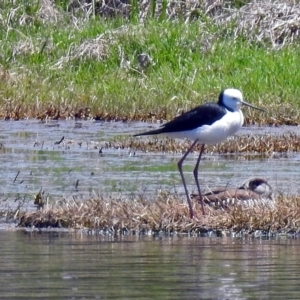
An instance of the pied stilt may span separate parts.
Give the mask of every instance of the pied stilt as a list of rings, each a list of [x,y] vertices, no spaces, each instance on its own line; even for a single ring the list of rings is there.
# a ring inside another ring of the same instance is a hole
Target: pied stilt
[[[258,110],[263,111],[265,110],[256,107],[244,101],[241,91],[229,87],[221,92],[217,103],[207,103],[199,106],[174,118],[174,119],[162,125],[160,128],[135,135],[133,136],[138,136],[162,134],[172,138],[186,138],[193,141],[192,145],[191,145],[178,163],[178,167],[182,180],[190,211],[190,217],[193,218],[193,210],[182,169],[182,165],[186,157],[197,143],[202,144],[200,152],[193,172],[200,198],[203,214],[205,214],[204,205],[198,179],[198,170],[201,157],[204,151],[205,144],[212,145],[222,142],[228,137],[235,134],[242,126],[244,121],[244,117],[240,107],[242,104]]]

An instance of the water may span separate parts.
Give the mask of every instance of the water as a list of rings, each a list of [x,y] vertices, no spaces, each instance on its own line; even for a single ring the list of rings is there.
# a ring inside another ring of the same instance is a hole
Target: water
[[[71,232],[33,232],[15,231],[14,225],[1,222],[0,227],[0,299],[222,299],[300,299],[298,283],[300,272],[299,240],[280,238],[273,240],[214,238],[127,236],[121,237],[94,236]],[[98,151],[118,135],[129,136],[133,133],[147,129],[147,123],[83,122],[64,121],[43,123],[36,120],[12,122],[1,121],[0,176],[1,191],[0,196],[0,208],[8,209],[22,202],[24,209],[33,210],[33,197],[41,190],[53,202],[66,196],[84,200],[94,195],[115,195],[119,197],[140,194],[154,197],[157,190],[161,188],[183,193],[181,182],[176,165],[181,154],[160,154],[136,152],[134,156],[131,149],[105,147],[101,156]],[[236,186],[251,176],[261,176],[267,178],[270,184],[279,191],[298,194],[299,155],[290,153],[284,156],[248,159],[244,156],[205,155],[200,167],[201,184],[205,187],[223,186],[229,183]],[[270,132],[277,135],[292,130],[298,134],[299,127],[279,128],[244,128],[239,134]],[[196,153],[187,159],[186,172],[190,193],[195,189],[191,171],[196,160]],[[56,143],[63,137],[61,144]]]
[[[51,204],[60,199],[73,197],[84,200],[97,195],[121,197],[127,198],[136,195],[142,195],[148,198],[155,197],[159,189],[164,189],[174,192],[184,194],[183,188],[176,164],[182,154],[145,153],[137,150],[133,156],[133,149],[125,149],[120,146],[107,147],[111,141],[120,136],[131,138],[132,133],[139,132],[150,128],[146,123],[101,122],[85,121],[59,121],[41,122],[37,120],[23,121],[0,121],[1,131],[0,140],[2,144],[0,151],[0,208],[8,209],[16,207],[20,202],[26,210],[35,209],[33,202],[34,197],[39,191],[43,191],[43,195]],[[229,185],[237,187],[250,177],[255,176],[265,177],[277,192],[299,193],[298,172],[300,165],[300,155],[290,153],[284,156],[276,156],[262,158],[256,157],[249,159],[245,156],[212,155],[205,153],[200,165],[200,182],[204,191],[216,187]],[[253,127],[242,129],[238,134],[280,134],[291,131],[300,134],[300,127]],[[195,187],[192,170],[197,158],[197,153],[188,156],[184,167],[190,193],[195,191]],[[63,136],[64,140],[58,144]],[[103,154],[99,154],[101,147]]]
[[[300,241],[287,239],[267,240],[246,240],[219,238],[157,237],[128,237],[118,238],[84,235],[73,233],[33,233],[0,231],[1,248],[0,265],[0,299],[167,299],[299,299],[300,295],[299,287],[300,263],[299,249]]]

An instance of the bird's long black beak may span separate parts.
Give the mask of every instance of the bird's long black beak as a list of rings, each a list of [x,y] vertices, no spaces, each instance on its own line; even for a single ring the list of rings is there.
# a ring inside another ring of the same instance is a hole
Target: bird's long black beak
[[[267,111],[261,108],[259,108],[255,106],[244,101],[240,102],[244,105],[252,108],[263,112],[265,112]]]

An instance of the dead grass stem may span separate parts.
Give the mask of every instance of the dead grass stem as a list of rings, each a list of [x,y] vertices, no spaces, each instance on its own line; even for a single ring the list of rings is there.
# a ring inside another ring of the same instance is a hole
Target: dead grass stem
[[[207,215],[203,216],[201,213],[201,208],[199,204],[194,202],[194,209],[196,217],[191,220],[188,213],[188,206],[178,196],[165,193],[160,193],[155,201],[149,201],[145,199],[133,200],[127,200],[96,198],[88,200],[84,202],[78,202],[73,199],[65,200],[61,205],[47,206],[43,209],[35,212],[25,213],[19,213],[18,217],[19,221],[19,226],[39,228],[58,227],[78,229],[88,229],[117,234],[128,233],[134,234],[163,232],[168,233],[174,232],[179,233],[198,233],[211,230],[218,231],[227,231],[233,233],[237,233],[242,231],[250,233],[258,230],[274,233],[279,233],[298,232],[300,225],[300,196],[277,196],[274,208],[268,207],[262,204],[251,207],[246,207],[238,205],[234,206],[229,210],[215,209],[206,207]]]
[[[277,154],[275,153],[283,153],[300,152],[300,135],[294,132],[287,132],[287,133],[275,135],[273,134],[253,135],[251,134],[232,137],[221,143],[214,146],[208,145],[206,147],[206,153],[221,153],[234,154],[239,153],[258,154],[272,156]],[[176,140],[161,138],[149,137],[151,138],[139,138],[127,139],[123,141],[118,140],[118,141],[106,143],[105,147],[119,149],[124,149],[128,148],[144,152],[162,152],[181,153],[185,152],[191,144],[190,141],[184,140]],[[199,153],[200,146],[199,145],[193,150]]]

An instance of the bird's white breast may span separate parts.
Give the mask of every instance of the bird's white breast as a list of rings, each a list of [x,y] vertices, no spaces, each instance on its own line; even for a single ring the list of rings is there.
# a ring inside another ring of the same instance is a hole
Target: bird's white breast
[[[235,134],[242,126],[244,121],[244,118],[241,110],[237,110],[233,112],[229,111],[219,120],[210,125],[204,125],[200,127],[193,129],[193,130],[170,133],[166,135],[173,138],[187,138],[191,140],[198,140],[199,143],[208,144],[214,145],[223,141],[228,137]]]

